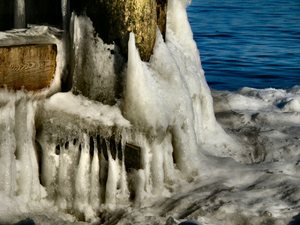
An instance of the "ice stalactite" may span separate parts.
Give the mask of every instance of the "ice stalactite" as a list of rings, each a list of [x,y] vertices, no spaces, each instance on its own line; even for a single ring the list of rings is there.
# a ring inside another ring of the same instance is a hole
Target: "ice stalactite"
[[[35,111],[38,103],[29,99],[25,96],[13,96],[13,94],[6,93],[2,93],[5,99],[1,99],[1,104],[4,104],[4,107],[1,107],[1,130],[0,137],[2,169],[1,170],[2,176],[6,179],[1,179],[2,181],[0,185],[1,190],[6,192],[11,197],[15,197],[17,196],[25,202],[35,200],[33,201],[39,200],[44,196],[44,192],[39,180],[39,170],[38,161],[35,144]]]
[[[1,164],[0,175],[1,173],[0,188],[1,192],[3,192],[8,196],[14,196],[16,191],[16,161],[15,156],[16,144],[14,130],[15,120],[15,106],[14,102],[9,102],[4,104],[1,108],[0,115],[1,121],[0,125],[1,129],[0,136],[0,166]]]
[[[48,147],[44,146],[43,151],[41,162],[41,181],[42,185],[44,185],[47,190],[47,192],[49,199],[55,199],[55,184],[57,183],[58,179],[56,173],[57,175],[57,171],[59,164],[59,154],[56,154],[58,150],[56,148],[55,143],[53,143],[46,146]]]
[[[14,20],[14,24],[15,28],[25,28],[26,24],[25,6],[25,0],[13,0],[15,1],[15,5]]]
[[[71,13],[70,10],[70,0],[62,0],[61,2],[61,6],[63,22],[63,28],[66,33],[69,33],[69,24],[71,15],[69,14]]]
[[[82,94],[90,99],[99,101],[108,104],[113,105],[118,94],[118,89],[120,88],[117,84],[120,79],[121,74],[124,64],[123,59],[118,52],[118,48],[114,45],[107,45],[97,36],[95,36],[94,29],[91,21],[88,17],[73,15],[71,28],[73,29],[72,40],[73,50],[72,48],[73,62],[73,92]]]
[[[60,208],[69,210],[70,212],[73,208],[73,199],[75,194],[73,188],[75,182],[76,168],[80,152],[79,153],[78,147],[79,147],[77,143],[73,141],[68,141],[62,145],[58,145],[55,147],[55,151],[53,151],[53,148],[49,150],[53,152],[47,152],[49,153],[44,155],[51,155],[55,154],[59,160],[59,164],[52,164],[56,167],[54,170],[55,178],[57,173],[57,179],[56,183],[51,183],[46,187],[52,188],[56,186],[57,183],[57,204]],[[54,162],[49,161],[52,163]]]
[[[91,210],[91,208],[89,203],[90,179],[90,164],[91,158],[90,160],[89,140],[88,136],[84,133],[83,140],[80,155],[79,163],[75,180],[75,195],[74,206],[75,210],[81,213],[84,213],[84,215],[89,215]]]
[[[96,142],[93,137],[92,139],[91,137],[90,144],[95,146],[92,148],[91,149],[93,157],[92,159],[91,170],[91,185],[90,200],[92,208],[96,213],[100,208],[101,200],[101,195],[100,176],[100,170],[99,151],[97,145],[95,145]]]
[[[19,172],[18,173],[18,189],[17,193],[22,196],[27,200],[31,199],[35,200],[39,200],[41,197],[41,192],[40,188],[38,162],[35,145],[35,117],[36,103],[26,99],[21,99],[16,103],[15,128],[16,142],[17,146],[16,151],[16,157],[18,161]]]
[[[118,159],[113,159],[111,152],[111,149],[108,143],[107,142],[108,150],[108,164],[107,179],[106,184],[105,203],[110,207],[114,207],[116,203],[117,189],[117,183],[119,179],[119,171],[120,173],[118,166]]]

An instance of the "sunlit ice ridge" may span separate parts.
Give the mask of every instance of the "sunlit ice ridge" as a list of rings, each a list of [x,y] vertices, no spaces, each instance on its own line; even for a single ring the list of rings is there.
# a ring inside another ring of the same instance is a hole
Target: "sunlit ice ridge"
[[[299,218],[299,184],[300,88],[296,86],[289,90],[243,88],[238,92],[211,92],[206,82],[199,55],[187,17],[186,9],[188,2],[182,0],[121,2],[113,1],[87,3],[63,0],[57,5],[46,4],[54,11],[50,16],[33,15],[32,10],[48,11],[40,5],[18,0],[13,8],[14,23],[1,23],[0,44],[0,83],[0,168],[0,224],[14,224],[21,220],[38,224],[175,224],[187,220],[194,220],[204,224],[295,224]],[[104,18],[107,27],[97,20],[98,13]],[[144,21],[145,14],[150,20]]]

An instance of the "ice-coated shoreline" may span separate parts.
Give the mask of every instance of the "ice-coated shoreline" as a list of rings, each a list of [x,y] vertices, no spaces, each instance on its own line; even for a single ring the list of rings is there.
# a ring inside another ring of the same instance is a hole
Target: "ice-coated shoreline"
[[[148,224],[176,224],[187,219],[197,220],[204,225],[238,224],[297,224],[297,216],[299,212],[299,200],[300,192],[299,188],[300,152],[300,115],[297,107],[300,97],[300,89],[298,85],[289,90],[269,89],[258,89],[244,88],[237,92],[219,91],[213,91],[214,101],[214,107],[217,119],[227,132],[242,143],[255,150],[252,155],[243,155],[251,163],[247,164],[239,163],[229,157],[223,157],[206,154],[206,159],[201,167],[201,175],[191,183],[184,183],[178,184],[176,192],[166,197],[155,198],[150,201],[142,208],[121,208],[114,211],[107,210],[102,216],[107,224],[144,224],[146,220]],[[29,212],[24,201],[20,199],[16,202],[12,202],[9,197],[1,194],[1,201],[0,216],[1,220],[8,219],[15,222],[28,217],[33,219],[36,224],[51,224],[55,223],[62,224],[86,224],[83,222],[75,222],[74,217],[63,213],[47,201],[31,206],[33,212]]]
[[[112,53],[113,45],[106,45],[99,37],[95,36],[91,20],[85,16],[72,16],[72,53],[65,51],[63,46],[64,40],[49,36],[48,28],[42,27],[46,33],[40,40],[56,42],[63,49],[58,51],[57,60],[64,59],[65,54],[74,54],[73,90],[66,93],[55,93],[63,72],[64,60],[58,64],[53,92],[39,96],[29,93],[0,90],[0,223],[12,224],[22,219],[31,218],[38,224],[158,224],[174,225],[186,219],[196,220],[205,225],[273,224],[278,225],[293,224],[299,214],[300,192],[299,185],[300,147],[300,86],[287,90],[244,88],[237,92],[215,91],[211,92],[205,80],[198,51],[186,16],[186,1],[170,0],[168,6],[168,18],[165,41],[158,30],[153,54],[149,62],[143,62],[136,47],[134,33],[130,34],[128,46],[128,60],[124,70],[116,74],[114,64],[118,59],[117,52]],[[126,168],[125,147],[128,142],[140,150],[137,159],[138,167]],[[116,87],[119,81],[117,75],[122,77],[122,92],[116,100]],[[41,28],[31,27],[27,33],[34,40],[34,29],[40,34]],[[27,40],[26,33],[17,36],[12,31],[11,36],[23,41]],[[10,41],[4,34],[5,43]]]

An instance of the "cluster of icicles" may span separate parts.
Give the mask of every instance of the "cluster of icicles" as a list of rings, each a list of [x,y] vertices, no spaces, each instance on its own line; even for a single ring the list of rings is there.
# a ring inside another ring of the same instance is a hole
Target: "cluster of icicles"
[[[57,205],[60,209],[64,209],[68,212],[86,220],[88,220],[95,217],[99,211],[102,203],[107,207],[114,208],[116,204],[128,203],[129,195],[124,157],[124,151],[125,147],[124,143],[119,145],[115,144],[114,140],[100,139],[100,135],[95,138],[91,137],[84,133],[81,140],[73,139],[73,141],[67,142],[63,145],[59,145],[49,144],[43,151],[41,179],[42,184],[46,187],[49,199],[55,199]]]
[[[41,184],[47,189],[47,199],[54,201],[55,205],[80,219],[89,221],[97,217],[100,211],[104,209],[114,210],[117,207],[122,207],[133,206],[137,207],[143,205],[143,201],[162,196],[167,197],[175,183],[181,179],[180,174],[176,174],[172,149],[170,143],[153,143],[150,145],[146,138],[141,135],[135,136],[136,143],[140,144],[141,148],[130,150],[126,140],[130,137],[125,137],[117,142],[114,138],[104,139],[99,136],[93,137],[83,133],[81,139],[74,139],[61,145],[49,144],[41,143],[43,151],[41,162]],[[159,151],[163,148],[164,152]],[[167,141],[171,141],[169,137]]]

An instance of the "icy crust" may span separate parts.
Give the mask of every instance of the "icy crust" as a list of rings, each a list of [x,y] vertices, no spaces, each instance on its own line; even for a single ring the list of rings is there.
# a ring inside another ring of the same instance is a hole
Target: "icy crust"
[[[86,118],[91,121],[87,126],[92,126],[92,123],[98,123],[103,126],[110,127],[114,126],[119,127],[129,127],[130,123],[123,117],[120,109],[117,105],[113,106],[105,105],[100,102],[92,101],[87,98],[80,95],[75,95],[70,92],[67,93],[58,93],[49,98],[45,100],[44,105],[44,110],[47,112],[56,111],[69,114],[75,117],[79,117]]]
[[[135,209],[125,212],[118,220],[118,224],[142,224],[146,222],[150,224],[159,224],[176,225],[187,219],[196,220],[205,225],[220,225],[225,224],[236,225],[247,224],[254,225],[258,224],[263,225],[267,224],[282,225],[299,223],[300,185],[299,181],[300,167],[300,127],[297,119],[289,116],[292,112],[296,117],[298,113],[293,110],[286,111],[285,104],[299,98],[300,88],[295,87],[289,90],[266,89],[262,90],[245,88],[237,92],[221,92],[213,91],[214,105],[217,112],[216,117],[222,126],[243,145],[254,149],[253,155],[247,156],[253,162],[247,165],[236,162],[230,157],[225,158],[206,154],[205,158],[201,160],[202,165],[200,177],[191,183],[185,183],[177,179],[176,192],[171,192],[169,196],[162,196],[141,209]],[[260,113],[271,116],[268,120],[257,120]],[[290,120],[280,121],[277,116],[286,116]],[[155,181],[159,184],[160,176]],[[151,153],[155,154],[152,147]]]
[[[120,90],[121,73],[124,66],[124,60],[119,53],[116,45],[112,44],[109,45],[104,43],[95,33],[92,22],[87,16],[77,16],[73,14],[71,21],[71,26],[73,30],[71,37],[72,45],[72,60],[73,64],[72,68],[73,80],[73,84],[72,88],[74,93],[79,93],[89,98],[89,99],[99,101],[103,103],[112,105],[116,103],[117,94]]]
[[[5,32],[0,32],[0,47],[2,46],[6,47],[8,46],[29,45],[34,44],[32,45],[41,44],[55,44],[57,47],[56,66],[56,70],[54,75],[53,73],[53,79],[49,87],[48,87],[38,92],[33,92],[28,94],[33,95],[40,97],[50,96],[55,93],[61,91],[61,81],[65,76],[67,52],[66,48],[67,48],[62,38],[62,31],[55,28],[50,27],[46,26],[33,26],[28,29],[17,29]]]

